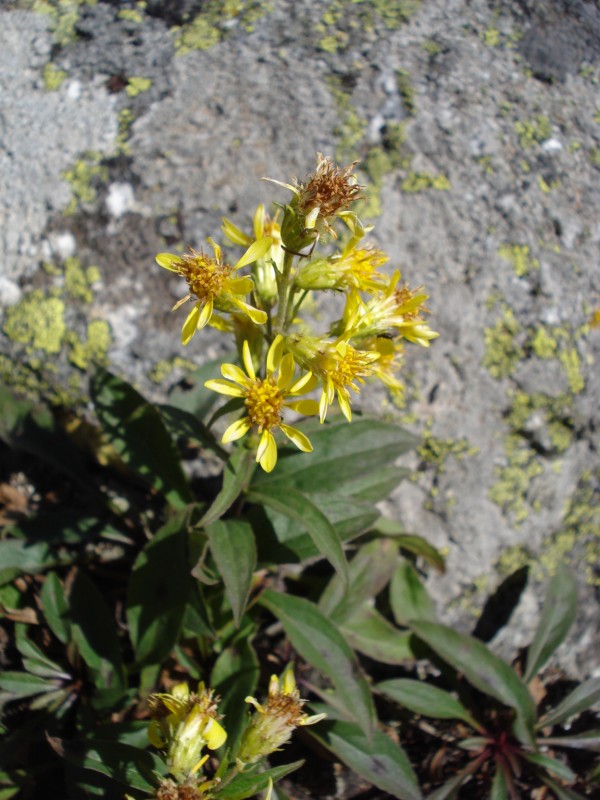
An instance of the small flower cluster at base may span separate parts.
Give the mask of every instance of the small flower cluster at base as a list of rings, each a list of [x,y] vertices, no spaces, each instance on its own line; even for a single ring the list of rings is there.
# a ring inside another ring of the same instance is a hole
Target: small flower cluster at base
[[[278,750],[290,740],[292,733],[297,727],[315,724],[324,718],[326,714],[307,715],[302,710],[306,701],[302,699],[297,688],[292,665],[288,665],[280,677],[273,675],[270,681],[266,705],[261,704],[253,697],[247,697],[246,702],[253,705],[256,710],[244,732],[236,760],[241,765],[252,764]]]

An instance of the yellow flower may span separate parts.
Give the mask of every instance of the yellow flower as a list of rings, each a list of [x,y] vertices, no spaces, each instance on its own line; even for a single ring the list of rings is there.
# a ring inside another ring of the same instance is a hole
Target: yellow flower
[[[380,290],[385,282],[385,276],[375,270],[388,261],[389,257],[382,251],[369,244],[359,248],[356,244],[351,247],[346,247],[341,253],[328,258],[314,259],[301,266],[294,283],[302,289],[321,290],[342,290],[346,288],[354,288],[358,290],[372,292]]]
[[[440,335],[431,330],[419,313],[430,313],[423,303],[429,296],[419,290],[413,291],[407,285],[397,288],[401,273],[397,270],[391,278],[389,284],[381,293],[365,303],[355,289],[348,296],[342,324],[343,331],[351,332],[351,338],[388,335],[392,332],[412,342],[428,347],[430,341]]]
[[[307,336],[291,336],[287,341],[287,346],[302,367],[311,371],[322,382],[322,391],[319,403],[320,422],[324,422],[329,407],[337,397],[340,409],[349,422],[352,417],[349,388],[357,394],[360,390],[358,384],[364,384],[364,378],[372,374],[374,368],[373,364],[379,357],[379,352],[358,350],[348,343],[346,336],[330,341]]]
[[[272,431],[278,428],[303,452],[312,452],[312,446],[308,438],[297,429],[282,422],[283,408],[290,408],[304,415],[315,415],[319,409],[315,400],[287,400],[311,391],[317,381],[309,372],[294,382],[295,363],[291,353],[284,354],[284,338],[280,335],[275,338],[268,351],[266,362],[266,375],[263,379],[256,376],[248,341],[244,341],[242,351],[245,372],[234,364],[223,364],[220,369],[225,380],[217,379],[209,380],[203,385],[212,390],[232,397],[243,398],[248,414],[230,425],[222,437],[222,443],[229,443],[242,437],[252,428],[256,428],[261,435],[256,456],[256,460],[266,472],[271,472],[277,463],[277,446]]]
[[[367,350],[379,353],[379,358],[374,362],[373,369],[373,377],[380,380],[393,392],[404,393],[404,384],[398,379],[397,374],[402,367],[403,347],[402,342],[384,337],[375,337],[371,340],[366,342],[361,342],[362,346]]]
[[[152,720],[148,730],[148,734],[151,744],[167,753],[167,765],[171,773],[180,781],[185,780],[198,771],[209,756],[200,757],[204,745],[213,750],[223,746],[228,734],[218,722],[217,703],[212,690],[207,690],[203,683],[199,684],[197,693],[190,693],[187,683],[180,683],[173,687],[169,693],[154,693],[149,698],[149,709]]]
[[[253,290],[254,284],[249,276],[234,276],[236,271],[260,258],[271,246],[272,241],[268,236],[251,245],[233,267],[223,262],[221,247],[210,238],[206,239],[214,250],[214,257],[190,249],[190,253],[180,256],[175,254],[163,253],[156,255],[156,261],[160,266],[184,277],[188,283],[189,293],[174,305],[173,311],[194,296],[198,299],[184,323],[181,338],[184,345],[189,342],[197,330],[201,329],[210,321],[214,308],[229,313],[240,311],[246,314],[257,324],[263,324],[267,319],[267,314],[240,299]]]
[[[236,761],[242,764],[254,763],[264,757],[278,750],[289,741],[294,728],[315,724],[326,717],[324,713],[310,716],[304,713],[302,709],[306,701],[302,699],[297,688],[292,665],[289,663],[280,677],[273,675],[270,680],[267,703],[262,706],[255,697],[247,697],[246,702],[254,706],[257,713],[253,715],[243,735]]]

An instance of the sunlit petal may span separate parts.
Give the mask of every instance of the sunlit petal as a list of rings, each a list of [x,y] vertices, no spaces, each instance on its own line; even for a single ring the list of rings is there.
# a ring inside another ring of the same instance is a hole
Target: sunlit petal
[[[243,344],[242,351],[242,356],[244,365],[247,373],[250,378],[254,381],[256,380],[256,375],[253,364],[252,357],[250,350],[249,344],[246,339]]]
[[[217,262],[221,262],[222,252],[221,248],[211,237],[207,237],[207,242],[210,244],[214,251],[214,255]]]
[[[222,229],[226,237],[234,244],[244,246],[248,246],[252,241],[251,237],[244,233],[227,218],[223,217],[222,220]]]
[[[279,334],[273,341],[267,354],[266,368],[269,375],[273,374],[279,365],[280,362],[283,355],[284,344],[283,337]]]
[[[238,420],[233,423],[227,428],[222,437],[222,443],[225,444],[240,439],[248,432],[251,427],[251,422],[249,417],[245,417],[240,420]]]
[[[305,416],[312,416],[318,414],[320,411],[320,405],[318,401],[310,399],[302,399],[286,403],[286,406],[299,413]]]
[[[346,419],[350,422],[352,418],[352,414],[351,409],[348,392],[339,388],[337,395],[339,405],[342,412]]]
[[[192,308],[185,321],[182,329],[181,340],[183,345],[187,345],[197,330],[198,328],[198,321],[200,317],[200,304],[198,303]]]
[[[289,385],[292,382],[295,370],[295,364],[293,356],[291,353],[286,353],[281,360],[279,367],[279,375],[277,381],[278,388],[286,389]]]
[[[212,315],[213,309],[213,300],[209,299],[204,305],[197,321],[197,329],[199,330],[206,326],[210,319]]]
[[[246,251],[235,265],[234,269],[238,269],[251,263],[264,256],[271,246],[273,242],[272,237],[266,237],[254,242]]]
[[[233,278],[229,280],[227,285],[229,293],[240,295],[248,294],[254,289],[254,283],[251,277],[247,276],[241,276],[243,277]]]
[[[156,255],[155,259],[158,265],[170,271],[178,272],[178,267],[177,265],[181,263],[181,258],[175,254],[165,253],[161,253]]]
[[[207,747],[213,750],[217,749],[223,745],[227,738],[227,734],[224,728],[219,723],[217,720],[211,717],[208,722],[204,730],[203,735],[206,740]]]
[[[253,220],[253,227],[255,238],[256,240],[260,240],[263,236],[264,230],[265,212],[265,208],[264,204],[259,204],[254,215]]]
[[[318,383],[318,377],[309,372],[304,375],[289,388],[288,394],[297,394],[310,392],[315,388]]]
[[[205,387],[221,394],[233,397],[243,397],[245,393],[241,387],[237,385],[221,379],[209,379],[204,384]]]
[[[245,373],[237,365],[226,363],[221,365],[221,372],[224,378],[235,382],[245,387],[251,384],[251,382]]]
[[[270,431],[265,430],[262,435],[257,452],[256,460],[261,466],[265,472],[271,472],[275,467],[277,460],[277,446],[274,438]]]
[[[297,429],[291,426],[281,423],[280,427],[283,433],[303,452],[312,452],[313,448],[307,436]]]
[[[233,303],[246,313],[255,324],[263,324],[267,321],[268,317],[267,313],[252,306],[234,297],[231,298]]]

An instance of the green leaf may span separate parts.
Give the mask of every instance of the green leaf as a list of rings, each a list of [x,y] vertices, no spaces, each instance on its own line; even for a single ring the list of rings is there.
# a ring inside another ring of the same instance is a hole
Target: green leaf
[[[62,667],[53,661],[28,638],[26,633],[28,626],[19,624],[15,626],[16,640],[16,646],[23,659],[23,668],[29,673],[44,678],[56,679],[60,681],[72,679],[70,674],[66,673]]]
[[[396,425],[364,417],[356,417],[350,426],[345,420],[320,425],[318,421],[310,420],[297,425],[310,439],[315,450],[308,454],[289,449],[282,453],[275,470],[271,473],[257,473],[254,483],[256,488],[268,485],[284,488],[290,485],[303,494],[309,494],[313,492],[341,494],[352,496],[366,476],[374,475],[382,468],[392,465],[398,456],[414,448],[419,443],[416,438]],[[398,469],[399,483],[405,472]]]
[[[586,800],[586,798],[568,787],[563,786],[557,783],[548,776],[541,774],[540,778],[555,794],[557,800]]]
[[[162,493],[170,504],[177,508],[182,508],[194,499],[181,465],[180,457],[156,407],[146,402],[143,397],[129,384],[99,367],[91,382],[91,392],[96,412],[109,441],[125,464],[157,491]]]
[[[366,605],[339,624],[341,632],[352,647],[372,659],[388,664],[396,665],[401,664],[416,657],[413,649],[414,635],[411,631],[400,630],[394,626],[373,607]]]
[[[600,752],[600,729],[586,731],[572,735],[541,738],[537,742],[553,746],[565,747],[573,749],[582,749]]]
[[[563,642],[575,618],[577,609],[577,584],[571,571],[562,566],[550,582],[540,621],[533,641],[528,649],[526,667],[523,679],[527,684],[536,675],[559,645]]]
[[[375,712],[369,686],[361,674],[355,655],[335,625],[323,615],[313,603],[301,598],[266,590],[261,597],[259,602],[272,612],[281,622],[292,644],[301,656],[331,681],[347,710],[348,715],[367,735],[372,729],[375,718]]]
[[[360,609],[366,601],[376,597],[389,583],[397,564],[397,546],[388,539],[376,539],[360,548],[350,563],[348,571],[349,583],[347,588],[338,575],[334,575],[322,594],[319,603],[320,610],[336,623],[340,623]]]
[[[379,730],[374,730],[369,737],[354,724],[346,722],[322,722],[315,731],[311,730],[310,735],[332,752],[349,767],[379,789],[388,793],[400,800],[419,800],[422,796],[415,774],[403,749]]]
[[[407,679],[392,679],[377,684],[375,688],[401,705],[418,714],[438,719],[460,719],[476,729],[479,729],[479,725],[461,702],[445,691],[422,681]]]
[[[238,626],[246,608],[250,592],[253,574],[256,568],[256,548],[254,536],[251,526],[245,521],[241,520],[231,519],[227,520],[217,520],[206,528],[209,539],[210,549],[218,570],[225,586],[225,591],[231,606],[235,622]]]
[[[387,518],[381,517],[374,526],[374,530],[388,537],[394,537],[394,539],[400,547],[422,558],[428,563],[443,573],[445,572],[445,559],[441,553],[423,537],[416,534],[406,533],[402,525],[396,521]]]
[[[195,441],[202,447],[211,451],[217,455],[224,461],[228,460],[229,454],[217,441],[213,435],[205,425],[193,414],[174,406],[161,404],[157,407],[170,434],[173,439],[182,438]]]
[[[504,770],[497,767],[492,784],[489,800],[509,800],[508,790]]]
[[[259,773],[255,772],[251,774],[242,774],[235,777],[232,781],[222,788],[216,790],[212,796],[221,800],[244,800],[247,798],[253,797],[259,792],[264,791],[267,787],[270,779],[275,783],[283,778],[303,765],[304,761],[300,760],[292,763],[269,769]]]
[[[254,453],[240,446],[233,451],[223,473],[223,485],[215,499],[198,524],[204,527],[221,518],[229,509],[242,493],[246,490],[255,471],[256,465]]]
[[[100,741],[75,740],[71,741],[48,736],[48,742],[57,754],[73,765],[101,773],[130,788],[145,791],[154,791],[157,784],[157,776],[166,775],[166,766],[162,759],[150,752],[139,749],[130,745],[108,740]]]
[[[413,566],[408,561],[404,560],[398,566],[391,581],[390,590],[390,601],[395,620],[400,625],[406,625],[411,620],[424,620],[431,621],[435,620],[435,611],[432,601]]]
[[[541,753],[524,753],[525,759],[536,766],[551,773],[557,777],[569,783],[574,783],[577,777],[567,765],[556,759]]]
[[[188,514],[181,511],[165,524],[145,546],[134,563],[129,582],[127,597],[127,622],[138,665],[162,662],[170,653],[180,635],[188,598],[193,582],[190,573],[187,554]]]
[[[41,590],[41,596],[42,610],[46,621],[51,630],[54,634],[63,644],[67,644],[71,638],[71,634],[68,605],[62,585],[56,573],[52,572],[47,574]]]
[[[593,678],[584,682],[578,686],[555,708],[546,713],[539,721],[536,727],[539,728],[556,725],[563,722],[569,718],[578,714],[590,707],[600,700],[600,678]]]
[[[339,536],[325,515],[302,493],[287,485],[286,489],[261,486],[259,490],[253,489],[249,492],[248,499],[252,502],[268,506],[302,524],[308,532],[320,553],[329,560],[346,585],[348,581],[348,566]]]
[[[0,387],[0,438],[15,449],[24,451],[41,459],[60,472],[66,475],[89,495],[92,484],[87,479],[87,472],[79,452],[53,415],[45,408],[26,400],[16,398],[7,387]]]
[[[453,800],[457,795],[458,791],[469,775],[463,771],[451,779],[429,795],[428,794],[427,800]]]
[[[0,690],[7,692],[12,696],[11,699],[30,697],[40,694],[55,691],[59,686],[56,681],[51,680],[24,672],[12,671],[5,671],[0,674]]]
[[[125,680],[120,647],[115,619],[102,594],[91,580],[81,570],[77,570],[68,595],[70,620],[73,638],[83,659],[94,674],[98,688],[109,688],[122,689],[125,685]]]
[[[306,527],[296,520],[277,512],[271,508],[262,507],[261,512],[268,518],[259,521],[255,529],[260,554],[264,563],[287,563],[306,560],[321,554],[311,538],[306,532]],[[310,500],[329,521],[342,541],[347,541],[367,531],[379,517],[379,513],[372,503],[358,500],[348,497],[314,493],[310,493]],[[256,514],[256,507],[249,512],[252,519]],[[273,530],[276,536],[270,535]]]
[[[222,699],[219,705],[219,712],[225,716],[228,736],[226,745],[234,754],[241,734],[247,722],[248,706],[245,702],[245,698],[255,694],[260,674],[258,658],[247,636],[227,648],[217,658],[210,677],[210,685]]]
[[[61,556],[52,552],[48,544],[44,542],[35,543],[13,539],[6,539],[0,542],[0,584],[8,583],[21,574],[37,574],[61,563]]]
[[[514,709],[517,716],[515,733],[520,740],[529,745],[535,746],[533,727],[535,715],[535,704],[526,687],[511,667],[492,653],[484,644],[470,636],[459,633],[441,624],[425,621],[414,621],[409,624],[417,635],[437,654],[457,670],[463,673],[465,677],[475,688]]]

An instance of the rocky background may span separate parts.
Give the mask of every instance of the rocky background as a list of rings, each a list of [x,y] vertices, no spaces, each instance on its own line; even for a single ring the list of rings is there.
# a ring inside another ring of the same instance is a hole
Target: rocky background
[[[258,179],[304,177],[314,168],[317,150],[346,162],[361,159],[361,181],[369,186],[368,214],[375,225],[374,238],[412,285],[427,287],[433,326],[441,334],[428,352],[412,346],[406,356],[404,400],[365,390],[355,405],[392,417],[424,437],[422,447],[408,462],[417,477],[399,488],[384,510],[447,552],[448,574],[427,576],[443,620],[470,631],[492,593],[517,594],[528,566],[530,579],[508,626],[493,642],[508,657],[529,640],[543,596],[542,586],[562,561],[572,564],[580,581],[580,610],[572,636],[559,652],[561,666],[576,678],[599,672],[600,515],[598,501],[600,294],[600,8],[594,0],[178,0],[135,2],[100,0],[4,0],[0,5],[0,368],[4,382],[26,393],[64,403],[85,404],[87,367],[102,358],[150,397],[160,398],[192,368],[227,351],[229,344],[209,329],[184,349],[178,342],[182,317],[168,312],[183,286],[154,264],[154,253],[218,238],[223,213],[247,229],[257,202],[287,199],[287,193]]]

